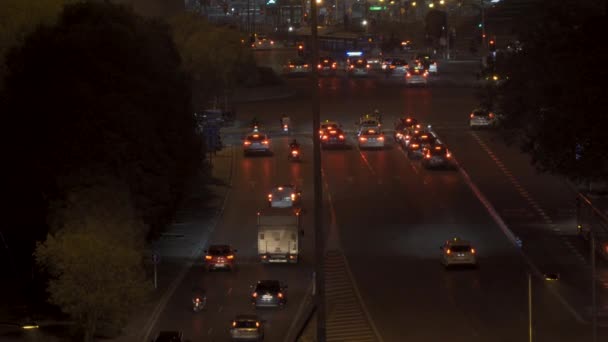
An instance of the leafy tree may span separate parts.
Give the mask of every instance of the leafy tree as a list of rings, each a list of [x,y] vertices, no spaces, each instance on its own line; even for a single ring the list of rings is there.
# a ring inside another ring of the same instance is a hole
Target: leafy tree
[[[11,73],[7,76],[3,110],[6,130],[4,146],[20,145],[7,150],[8,170],[13,181],[9,190],[23,209],[14,215],[15,229],[20,230],[19,217],[43,216],[47,200],[62,197],[66,189],[90,181],[82,173],[106,174],[123,181],[129,186],[137,211],[153,231],[159,231],[169,221],[187,180],[198,167],[201,157],[201,141],[196,135],[190,95],[191,90],[188,78],[180,69],[180,59],[167,26],[158,20],[140,18],[123,6],[95,2],[67,5],[54,26],[41,26],[26,38],[23,45],[13,50],[6,61]],[[31,236],[32,225],[21,231]],[[36,238],[45,237],[45,233],[37,233]],[[35,222],[35,228],[40,229],[40,222]]]
[[[211,25],[198,15],[193,13],[186,13],[174,17],[169,20],[172,30],[174,39],[181,56],[184,70],[190,74],[193,81],[193,96],[196,107],[205,106],[209,100],[216,96],[229,94],[237,84],[255,72],[255,63],[251,53],[242,42],[240,34],[236,31]]]
[[[608,76],[608,68],[604,62],[608,56],[608,51],[603,41],[603,25],[606,16],[597,16],[575,1],[563,1],[557,2],[545,1],[520,37],[523,49],[510,56],[498,72],[510,78],[500,87],[498,106],[504,115],[502,126],[510,137],[509,141],[519,143],[524,151],[531,155],[533,164],[541,171],[565,175],[574,180],[588,180],[605,179],[608,174],[608,136],[604,133],[608,120],[604,112],[608,106],[608,99],[605,95],[605,86],[596,80],[605,80]]]
[[[64,4],[77,1],[78,0],[3,0],[0,10],[0,87],[6,72],[4,61],[5,56],[10,49],[22,43],[25,36],[41,24],[51,24],[55,22]]]

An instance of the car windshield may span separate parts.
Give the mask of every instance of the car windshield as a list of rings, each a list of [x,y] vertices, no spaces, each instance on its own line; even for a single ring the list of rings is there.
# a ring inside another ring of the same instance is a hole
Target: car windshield
[[[458,245],[454,246],[451,246],[450,249],[453,252],[469,252],[471,249],[471,247],[467,245]]]
[[[256,321],[248,320],[239,320],[241,321],[236,321],[236,328],[256,328]]]
[[[446,155],[448,150],[442,147],[436,146],[435,147],[430,149],[430,154],[434,156],[439,156]]]
[[[473,112],[474,116],[489,116],[490,112],[485,110],[476,110]]]
[[[208,254],[213,256],[230,254],[231,251],[229,247],[227,246],[211,246],[208,251]]]

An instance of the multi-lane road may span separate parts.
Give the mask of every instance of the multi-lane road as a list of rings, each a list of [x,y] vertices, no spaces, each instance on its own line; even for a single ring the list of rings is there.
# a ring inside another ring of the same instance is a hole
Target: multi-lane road
[[[456,171],[427,171],[417,161],[410,161],[399,147],[393,145],[381,151],[360,151],[356,146],[353,133],[348,136],[353,149],[323,151],[323,171],[326,192],[324,210],[326,226],[335,228],[340,250],[344,253],[367,312],[377,329],[376,339],[387,341],[522,341],[528,339],[528,260],[541,272],[558,272],[561,276],[560,281],[549,283],[534,276],[532,283],[534,341],[590,341],[591,326],[578,321],[577,317],[587,320],[589,303],[588,262],[574,239],[573,208],[574,191],[560,179],[535,173],[524,155],[506,145],[491,131],[471,132],[467,126],[467,116],[476,104],[475,89],[468,87],[407,88],[397,83],[374,79],[350,79],[331,77],[320,79],[322,119],[339,120],[351,133],[358,115],[380,109],[388,129],[397,117],[407,114],[432,125],[459,162],[461,169]],[[265,310],[257,312],[266,322],[266,341],[283,341],[310,286],[313,267],[312,184],[312,136],[310,98],[307,79],[294,79],[287,82],[297,92],[293,98],[239,106],[236,127],[227,132],[224,139],[236,153],[232,186],[220,224],[210,238],[210,243],[228,243],[238,249],[238,269],[234,272],[204,272],[200,263],[188,272],[159,318],[154,331],[179,329],[190,341],[227,341],[230,321],[236,314],[255,312],[250,303],[251,285],[259,279],[278,279],[289,284],[287,306],[281,310]],[[256,258],[255,212],[265,205],[266,194],[271,187],[282,183],[296,183],[303,187],[305,213],[302,261],[297,265],[261,265]],[[439,263],[439,246],[454,235],[471,240],[478,249],[479,269],[446,271]],[[262,127],[270,131],[275,154],[271,157],[243,158],[240,143],[248,123],[254,116],[262,121]],[[287,158],[287,137],[275,135],[281,114],[291,116],[296,138],[303,144],[303,163],[288,163]],[[188,310],[193,286],[203,286],[209,295],[208,311],[194,314]],[[527,260],[504,234],[507,228],[523,240]],[[452,77],[457,80],[459,67],[454,64]],[[605,327],[599,330],[601,339],[608,336]],[[334,340],[353,341],[357,338],[342,337]]]

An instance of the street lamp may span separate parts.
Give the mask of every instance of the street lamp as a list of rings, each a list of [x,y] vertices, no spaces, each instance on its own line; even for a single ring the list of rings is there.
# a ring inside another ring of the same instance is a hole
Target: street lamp
[[[363,19],[365,20],[362,20],[361,24],[364,26],[367,26],[368,23],[367,20]]]
[[[444,0],[440,0],[439,2],[442,6],[443,4],[444,6],[445,2]]]
[[[428,7],[430,8],[434,8],[434,3],[429,3]]]
[[[416,7],[416,2],[412,2],[411,5],[412,7]]]

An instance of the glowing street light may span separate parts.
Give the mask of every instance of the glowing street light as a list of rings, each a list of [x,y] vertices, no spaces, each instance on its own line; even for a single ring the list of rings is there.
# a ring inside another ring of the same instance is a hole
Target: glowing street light
[[[428,7],[429,5],[429,8],[434,8],[434,3],[429,3]]]
[[[322,0],[316,0],[317,5],[318,4],[321,4],[322,2]]]
[[[444,0],[440,0],[439,2],[442,6],[443,4],[444,6],[445,2]]]
[[[411,6],[415,7],[416,6],[416,2],[412,2],[411,5]]]

